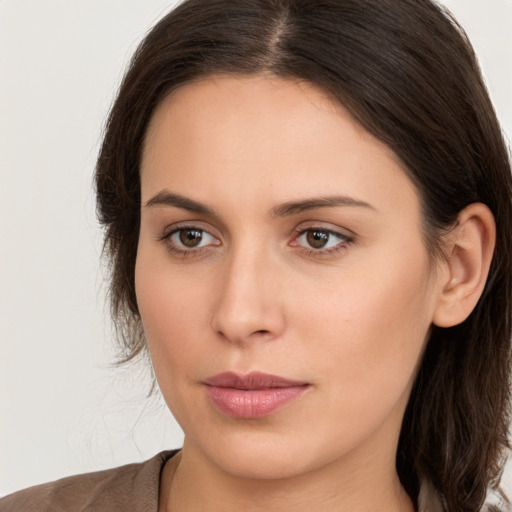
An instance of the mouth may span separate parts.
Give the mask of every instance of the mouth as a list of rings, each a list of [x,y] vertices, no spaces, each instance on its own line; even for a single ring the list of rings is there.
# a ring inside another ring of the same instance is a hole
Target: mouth
[[[301,396],[312,387],[306,382],[287,379],[279,376],[257,372],[241,375],[231,372],[225,372],[206,379],[203,383],[208,397],[219,412],[232,417],[249,419],[267,416],[289,404]]]

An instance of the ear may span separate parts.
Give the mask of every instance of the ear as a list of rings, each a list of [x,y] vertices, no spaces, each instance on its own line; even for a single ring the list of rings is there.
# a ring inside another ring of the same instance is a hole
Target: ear
[[[440,327],[450,327],[461,323],[470,315],[477,303],[483,291],[489,271],[495,244],[496,232],[495,221],[493,215],[487,206],[481,203],[473,203],[460,212],[457,222],[446,246],[444,267],[445,271],[438,274],[443,276],[440,285],[440,295],[434,312],[433,323]]]

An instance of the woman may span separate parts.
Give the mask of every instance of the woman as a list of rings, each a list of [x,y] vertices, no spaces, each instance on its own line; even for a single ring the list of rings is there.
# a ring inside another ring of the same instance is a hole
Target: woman
[[[137,51],[112,109],[97,167],[98,212],[106,231],[106,250],[112,262],[111,300],[127,360],[148,350],[162,395],[186,434],[180,452],[165,452],[145,464],[75,477],[19,493],[0,501],[0,510],[162,510],[305,510],[474,511],[482,509],[488,488],[496,489],[507,444],[511,321],[512,183],[508,153],[469,43],[456,23],[430,0],[250,0],[187,0],[156,25]],[[509,507],[502,495],[499,511]]]

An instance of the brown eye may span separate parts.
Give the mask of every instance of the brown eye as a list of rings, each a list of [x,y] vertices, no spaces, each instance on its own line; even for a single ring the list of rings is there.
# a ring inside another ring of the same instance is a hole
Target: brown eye
[[[183,246],[190,248],[194,248],[200,245],[203,238],[203,231],[196,229],[182,229],[178,231],[179,240]]]
[[[353,240],[352,238],[339,232],[328,229],[318,228],[310,228],[301,231],[294,244],[301,246],[319,254],[330,253],[335,250],[344,248],[351,244]]]
[[[320,249],[324,248],[327,244],[331,235],[330,236],[329,232],[317,230],[309,230],[306,234],[306,240],[310,247],[316,249]]]
[[[177,253],[196,253],[201,249],[205,249],[209,246],[216,246],[221,245],[220,241],[207,231],[194,226],[186,227],[178,228],[162,238],[169,249]]]

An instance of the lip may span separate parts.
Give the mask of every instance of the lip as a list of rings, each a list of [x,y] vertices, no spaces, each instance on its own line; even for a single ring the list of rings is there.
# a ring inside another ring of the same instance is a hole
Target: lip
[[[226,372],[211,377],[203,381],[207,395],[214,406],[222,413],[232,417],[249,419],[267,416],[283,407],[303,395],[311,386],[307,382],[288,379],[279,376],[256,372],[242,375],[231,372]]]

